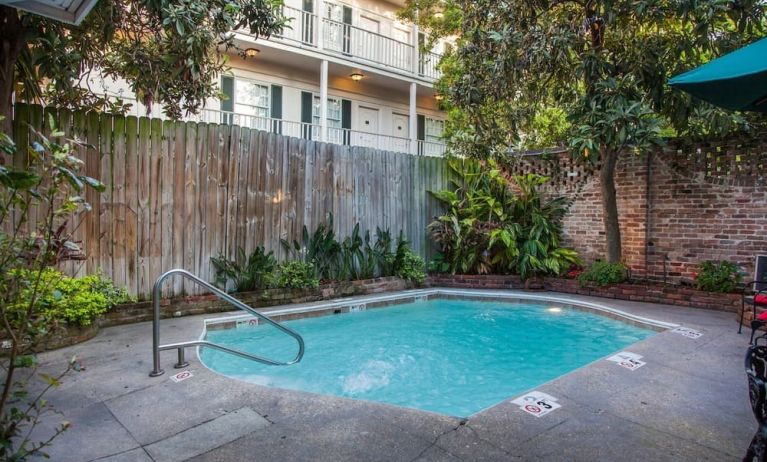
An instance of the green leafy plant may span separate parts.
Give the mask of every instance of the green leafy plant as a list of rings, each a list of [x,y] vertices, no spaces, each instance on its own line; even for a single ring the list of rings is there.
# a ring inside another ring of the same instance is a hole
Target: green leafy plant
[[[426,277],[425,270],[425,264],[423,259],[408,248],[409,249],[404,250],[396,265],[395,276],[408,280],[420,286],[424,281]]]
[[[230,260],[222,255],[210,258],[216,273],[215,282],[221,289],[226,289],[231,281],[235,291],[240,292],[258,290],[266,287],[266,278],[274,269],[277,263],[272,251],[266,252],[264,246],[258,246],[246,259],[245,252],[241,247],[237,249],[235,260]]]
[[[91,208],[84,198],[86,190],[104,191],[104,186],[99,181],[82,174],[83,162],[73,154],[76,141],[60,142],[64,135],[56,129],[53,119],[49,118],[50,138],[34,132],[32,146],[17,147],[5,133],[0,133],[0,271],[0,336],[9,347],[0,359],[4,377],[0,394],[0,460],[21,461],[45,455],[44,450],[67,427],[66,423],[58,424],[44,441],[34,441],[33,430],[42,416],[54,411],[45,397],[76,364],[76,358],[72,358],[60,375],[49,375],[38,372],[34,354],[42,343],[55,329],[55,319],[76,324],[87,324],[105,307],[120,298],[120,292],[110,286],[99,276],[74,280],[66,278],[51,268],[66,260],[83,260],[82,250],[71,235]],[[28,380],[42,380],[45,385],[42,392],[28,393]],[[72,300],[68,292],[80,294]],[[20,368],[25,369],[23,374],[17,374]]]
[[[276,288],[294,288],[298,289],[309,288],[316,288],[319,284],[319,280],[316,275],[315,271],[315,267],[311,262],[294,261],[282,262],[269,277],[269,286]]]
[[[591,283],[602,286],[619,283],[626,281],[628,277],[628,269],[624,263],[611,263],[604,261],[596,261],[578,276],[579,284],[584,285]]]
[[[314,265],[318,277],[322,280],[330,280],[336,277],[338,269],[338,261],[341,250],[341,246],[336,239],[333,229],[333,214],[328,214],[327,224],[323,223],[319,224],[315,231],[310,235],[306,225],[302,228],[301,241],[295,240],[291,242],[284,239],[280,241],[283,247],[288,253],[292,259],[310,263]]]
[[[737,290],[743,278],[743,274],[736,264],[726,261],[705,261],[699,265],[698,271],[695,277],[695,287],[700,290],[712,292],[729,293]]]
[[[441,256],[437,269],[453,273],[517,273],[524,279],[545,274],[560,274],[579,261],[575,251],[561,247],[561,221],[567,211],[567,203],[564,197],[544,198],[540,188],[549,180],[545,177],[531,174],[511,178],[493,161],[481,162],[474,160],[450,159],[449,164],[457,179],[453,181],[455,189],[433,192],[434,196],[446,206],[447,212],[430,223],[428,229],[434,241],[440,246]]]
[[[28,270],[19,270],[18,278],[22,286],[17,302],[7,308],[9,315],[16,319],[21,316],[33,297],[36,297],[39,308],[38,316],[50,327],[62,322],[72,325],[88,326],[112,306],[132,300],[126,290],[115,287],[111,280],[99,274],[76,278],[69,277],[54,268],[45,268],[39,274]]]

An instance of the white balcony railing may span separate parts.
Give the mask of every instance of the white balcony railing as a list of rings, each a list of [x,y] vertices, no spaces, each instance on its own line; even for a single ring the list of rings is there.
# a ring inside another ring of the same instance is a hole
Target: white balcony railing
[[[441,74],[437,68],[441,56],[435,53],[426,53],[421,56],[418,63],[414,62],[415,47],[411,43],[405,42],[349,24],[322,17],[322,42],[320,46],[318,16],[312,13],[283,5],[282,9],[283,15],[290,20],[282,33],[270,39],[301,47],[311,47],[342,56],[347,59],[374,66],[401,71],[431,80],[439,78]]]
[[[284,40],[300,44],[315,47],[317,42],[317,16],[313,13],[286,6],[282,6],[282,10],[283,16],[289,21],[287,26],[283,30],[277,37]]]

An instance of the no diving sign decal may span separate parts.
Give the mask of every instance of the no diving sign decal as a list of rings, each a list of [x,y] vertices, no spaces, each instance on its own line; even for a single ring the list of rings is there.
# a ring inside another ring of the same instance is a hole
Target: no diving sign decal
[[[188,371],[183,371],[171,376],[170,378],[172,381],[177,383],[187,379],[193,377],[193,376],[192,372]]]
[[[613,362],[625,368],[631,370],[635,370],[645,365],[647,363],[641,360],[642,356],[635,353],[627,352],[621,352],[606,359]]]
[[[518,405],[520,409],[529,414],[539,417],[543,416],[561,407],[561,405],[557,403],[557,398],[542,392],[537,391],[533,391],[512,401],[512,403]]]
[[[688,338],[695,339],[700,337],[704,334],[699,331],[685,327],[680,326],[672,330],[672,332],[676,333]]]

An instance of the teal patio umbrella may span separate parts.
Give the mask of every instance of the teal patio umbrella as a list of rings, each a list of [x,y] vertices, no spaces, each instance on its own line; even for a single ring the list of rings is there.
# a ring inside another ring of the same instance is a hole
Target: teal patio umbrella
[[[746,111],[767,112],[767,38],[763,38],[747,46],[732,52],[685,73],[673,77],[669,82],[672,87],[680,89],[717,106],[736,111]]]

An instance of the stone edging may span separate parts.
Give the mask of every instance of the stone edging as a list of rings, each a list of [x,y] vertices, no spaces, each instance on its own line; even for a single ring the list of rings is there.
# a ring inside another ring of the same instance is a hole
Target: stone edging
[[[657,283],[622,283],[603,287],[593,286],[582,287],[576,279],[552,278],[543,278],[542,289],[548,291],[643,302],[673,305],[732,312],[739,312],[741,305],[741,295],[729,293],[714,293],[701,291],[688,287],[668,285]],[[524,284],[517,275],[433,275],[427,278],[426,285],[430,287],[442,287],[484,289],[524,289]]]

